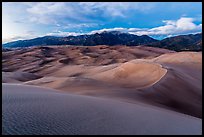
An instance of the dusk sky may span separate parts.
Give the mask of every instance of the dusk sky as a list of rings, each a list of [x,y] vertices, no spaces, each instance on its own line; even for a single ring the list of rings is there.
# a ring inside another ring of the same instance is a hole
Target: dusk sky
[[[154,38],[160,39],[171,36],[183,34],[202,32],[202,2],[128,2],[90,2],[31,2],[33,3],[25,2],[20,2],[16,3],[12,2],[3,2],[2,13],[3,43],[23,39],[28,39],[47,35],[60,36],[87,34],[92,34],[98,32],[115,30],[138,35],[148,35]]]

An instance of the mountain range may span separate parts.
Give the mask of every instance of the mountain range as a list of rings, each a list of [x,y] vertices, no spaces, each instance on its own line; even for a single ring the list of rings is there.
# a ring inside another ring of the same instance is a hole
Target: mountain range
[[[64,37],[48,36],[40,37],[28,40],[20,40],[3,44],[3,48],[9,48],[26,47],[35,46],[56,45],[76,45],[89,46],[102,45],[106,45],[111,46],[116,45],[137,46],[142,45],[154,47],[164,48],[176,51],[183,51],[187,50],[194,51],[201,51],[202,49],[202,33],[185,35],[181,35],[173,37],[162,39],[164,40],[158,40],[154,39],[147,35],[145,35],[139,36],[127,33],[122,33],[118,31],[113,31],[109,32],[105,31],[104,32],[87,35],[71,36]]]
[[[179,51],[202,51],[202,33],[198,33],[198,34],[181,35],[173,37],[163,39],[163,40],[147,44],[146,46],[150,46],[154,47],[165,48],[170,50]]]

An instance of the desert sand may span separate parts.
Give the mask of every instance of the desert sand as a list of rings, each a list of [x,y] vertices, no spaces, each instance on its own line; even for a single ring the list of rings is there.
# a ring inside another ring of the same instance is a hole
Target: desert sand
[[[147,134],[196,134],[200,134],[201,126],[191,126],[194,124],[188,124],[188,120],[197,118],[199,122],[202,117],[202,52],[176,52],[164,49],[140,46],[135,47],[117,46],[110,47],[101,45],[92,47],[69,46],[59,47],[55,46],[41,47],[35,47],[4,52],[2,56],[2,65],[3,83],[16,83],[25,86],[19,86],[5,85],[4,90],[10,92],[11,87],[24,88],[32,88],[25,85],[39,86],[41,92],[42,89],[51,90],[55,89],[57,91],[48,94],[48,98],[54,94],[60,96],[59,103],[58,99],[54,99],[58,105],[61,101],[68,104],[72,102],[61,100],[61,96],[67,95],[67,98],[78,97],[76,102],[82,98],[98,100],[94,107],[99,108],[99,114],[103,109],[107,114],[107,118],[110,115],[110,123],[114,123],[111,127],[114,128],[114,124],[123,122],[130,127],[122,126],[117,128],[129,128],[124,131],[112,129],[110,133],[108,126],[104,129],[98,130],[93,129],[90,134],[102,133],[107,134],[111,133],[132,134],[144,134],[145,129]],[[155,126],[154,115],[160,115],[164,118]],[[153,120],[153,124],[144,124],[145,117]],[[134,122],[142,123],[146,127],[143,131],[138,125]],[[112,113],[117,113],[116,119],[115,123],[111,119],[113,117]],[[71,110],[75,107],[74,106],[61,105]],[[111,108],[100,108],[103,103]],[[179,122],[177,128],[172,126],[174,122]],[[78,129],[76,133],[80,134],[87,133],[86,130],[78,132]],[[200,127],[195,130],[185,126]],[[109,104],[109,101],[116,101],[113,106]],[[143,112],[148,115],[143,118],[141,116]],[[179,123],[184,118],[187,123]],[[70,130],[65,133],[76,134],[75,133]],[[27,91],[21,90],[20,96]],[[148,105],[144,109],[141,104]],[[128,106],[136,108],[130,110]],[[48,102],[55,104],[47,98]],[[103,101],[97,102],[101,97]],[[85,120],[92,121],[89,117]],[[165,122],[172,122],[170,125]],[[86,105],[86,100],[82,105]],[[75,113],[79,112],[79,110],[75,110]],[[57,130],[52,132],[57,134]],[[128,119],[124,121],[120,119]],[[108,125],[104,123],[100,125]],[[18,103],[21,103],[20,98]],[[51,112],[51,109],[46,113]],[[83,106],[76,106],[80,108]],[[62,134],[66,132],[61,131]],[[95,121],[100,120],[99,118]],[[116,107],[117,109],[112,109]],[[120,117],[120,112],[122,116]],[[108,101],[103,100],[107,99]]]
[[[64,93],[60,93],[57,91],[49,89],[17,84],[3,84],[3,98],[2,120],[3,120],[2,133],[4,134],[44,135],[42,134],[50,135],[48,134],[56,135],[78,135],[82,134],[91,135],[99,135],[124,134],[129,135],[133,134],[138,135],[156,135],[160,134],[165,135],[175,135],[184,134],[188,135],[192,134],[196,134],[200,135],[202,132],[202,123],[201,119],[196,118],[171,111],[146,105],[125,103],[125,102],[114,101],[109,99],[100,98],[78,95]]]

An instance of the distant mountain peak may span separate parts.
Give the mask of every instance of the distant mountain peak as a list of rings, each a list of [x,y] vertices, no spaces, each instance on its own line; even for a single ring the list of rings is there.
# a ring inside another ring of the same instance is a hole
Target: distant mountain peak
[[[103,34],[109,34],[107,33],[111,34],[115,34],[114,35],[125,33],[120,31],[116,31],[112,30],[114,31],[104,31],[100,33]],[[126,34],[128,34],[127,32]]]
[[[119,45],[134,46],[143,45],[155,47],[164,48],[177,51],[188,50],[202,50],[202,33],[195,34],[183,35],[172,37],[161,40],[157,40],[152,38],[147,35],[138,36],[133,34],[125,33],[118,31],[102,31],[104,32],[87,35],[72,36],[62,37],[49,36],[39,37],[34,39],[17,41],[4,44],[3,43],[3,47],[11,48],[20,47],[40,46],[45,45],[43,46],[50,45],[78,45],[85,46],[106,45],[111,46],[115,45]]]

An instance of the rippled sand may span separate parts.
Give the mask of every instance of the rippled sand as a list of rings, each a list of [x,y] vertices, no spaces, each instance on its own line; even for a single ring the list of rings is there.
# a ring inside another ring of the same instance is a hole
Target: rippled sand
[[[165,135],[172,134],[202,134],[202,123],[201,119],[195,118],[190,116],[159,108],[141,104],[133,104],[116,101],[113,101],[109,99],[98,98],[79,95],[75,95],[64,93],[60,93],[57,91],[49,89],[23,85],[7,84],[3,84],[3,104],[2,121],[3,119],[2,128],[2,134],[11,134],[22,135],[37,134],[35,135],[46,134],[69,135],[73,134],[77,135],[82,134],[96,135],[115,134],[127,134],[146,135],[161,134]]]
[[[114,47],[104,46],[85,47],[75,46],[63,46],[59,47],[53,46],[48,47],[35,47],[4,52],[2,53],[3,77],[3,83],[20,83],[47,87],[70,93],[118,99],[123,101],[135,103],[139,101],[140,102],[147,103],[197,117],[202,119],[202,52],[175,52],[164,49],[140,46],[133,47],[121,46],[112,46]]]
[[[21,85],[9,85],[3,84],[3,133],[22,134],[38,134],[42,133],[47,134],[132,134],[201,134],[202,104],[202,52],[175,52],[163,49],[140,46],[136,47],[118,46],[109,47],[107,46],[82,47],[78,46],[69,46],[51,47],[35,47],[4,52],[2,52],[2,67],[3,83],[16,83]],[[39,87],[32,87],[27,85],[34,85]],[[49,90],[44,88],[52,88],[52,92]]]

